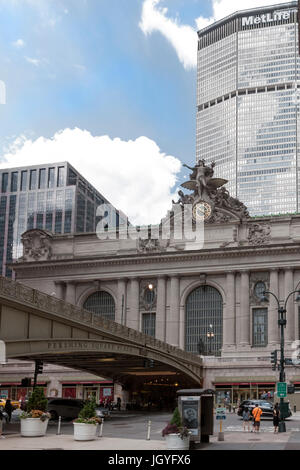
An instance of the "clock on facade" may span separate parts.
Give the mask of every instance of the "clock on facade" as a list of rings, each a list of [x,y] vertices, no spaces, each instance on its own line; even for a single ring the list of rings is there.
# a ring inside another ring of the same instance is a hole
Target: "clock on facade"
[[[193,208],[193,218],[196,220],[205,220],[209,218],[211,216],[212,212],[212,208],[210,204],[204,201],[200,201],[199,203],[195,204],[195,206]]]

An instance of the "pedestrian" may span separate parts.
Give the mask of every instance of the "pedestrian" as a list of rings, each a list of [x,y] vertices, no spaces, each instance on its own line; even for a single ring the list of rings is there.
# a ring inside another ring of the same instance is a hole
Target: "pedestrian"
[[[119,397],[117,397],[117,408],[119,412],[121,408],[121,398]]]
[[[278,433],[278,429],[280,417],[280,411],[278,403],[276,403],[273,412],[273,419],[274,433]]]
[[[252,411],[252,413],[254,420],[254,432],[257,432],[258,434],[260,427],[260,422],[262,411],[260,407],[259,407],[257,403],[255,407]]]
[[[243,411],[242,420],[243,418],[243,430],[246,431],[246,425],[248,429],[248,433],[250,430],[250,419],[251,417],[249,409],[246,407]]]
[[[1,410],[0,408],[0,440],[1,438],[3,439],[5,438],[2,433],[3,433],[3,427],[4,415],[2,411]]]
[[[4,409],[5,413],[6,412],[8,416],[8,422],[11,422],[11,417],[13,409],[13,407],[11,403],[11,400],[9,399],[7,399],[6,402]]]

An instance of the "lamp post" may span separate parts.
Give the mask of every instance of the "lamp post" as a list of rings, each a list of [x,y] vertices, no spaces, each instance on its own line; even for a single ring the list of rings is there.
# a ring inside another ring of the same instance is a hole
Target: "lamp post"
[[[209,355],[211,355],[212,351],[211,347],[211,343],[214,337],[214,333],[212,328],[212,324],[210,324],[209,327],[209,331],[207,332],[207,336],[209,343]]]
[[[279,382],[285,382],[285,374],[284,343],[284,329],[287,323],[286,314],[286,310],[287,302],[289,298],[292,294],[297,293],[296,301],[300,301],[300,290],[295,290],[290,292],[285,300],[284,305],[285,306],[281,306],[279,300],[275,294],[269,291],[264,291],[263,293],[262,300],[268,300],[265,294],[270,294],[276,299],[278,308],[278,325],[280,328],[280,350],[279,373]],[[278,430],[280,432],[286,432],[286,428],[283,413],[284,405],[283,407],[284,398],[280,398],[280,420]]]

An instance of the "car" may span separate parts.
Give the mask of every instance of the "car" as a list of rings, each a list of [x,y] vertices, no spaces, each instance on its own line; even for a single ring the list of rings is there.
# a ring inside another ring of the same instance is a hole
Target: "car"
[[[12,404],[14,410],[18,408],[20,408],[20,402],[15,400],[11,400],[11,404]],[[6,402],[7,399],[5,398],[0,398],[0,409],[4,409]]]
[[[96,409],[96,413],[97,417],[102,418],[108,418],[110,417],[110,413],[109,409],[102,406],[98,406]]]
[[[244,400],[240,405],[237,412],[238,416],[242,416],[245,408],[248,408],[251,414],[252,414],[252,410],[258,405],[262,410],[262,417],[273,417],[273,411],[274,407],[272,403],[265,400]]]
[[[73,419],[77,418],[79,413],[84,405],[84,401],[79,399],[67,398],[48,398],[47,410],[50,414],[52,420],[56,420],[60,417],[66,419]]]

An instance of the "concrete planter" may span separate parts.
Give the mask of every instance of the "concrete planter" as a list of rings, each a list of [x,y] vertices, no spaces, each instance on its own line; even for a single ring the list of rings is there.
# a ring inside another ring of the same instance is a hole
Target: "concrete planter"
[[[88,441],[93,440],[96,438],[97,425],[92,424],[78,423],[73,423],[74,425],[74,440],[84,441]]]
[[[190,436],[185,437],[181,438],[179,434],[172,433],[165,436],[168,451],[169,450],[188,450],[190,445]]]
[[[50,420],[46,419],[45,422],[38,418],[28,418],[24,419],[21,419],[21,436],[26,437],[36,437],[45,436],[47,430],[48,422]]]

